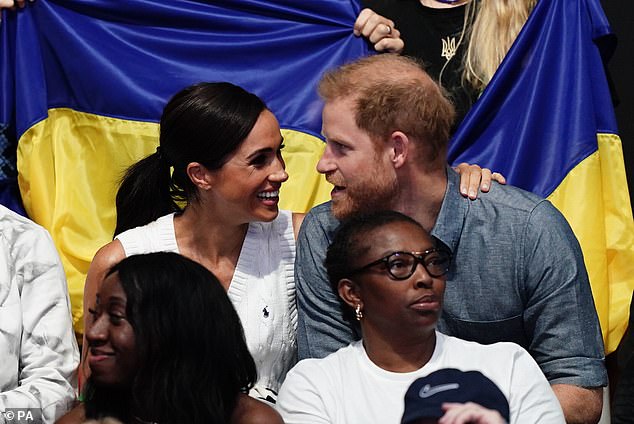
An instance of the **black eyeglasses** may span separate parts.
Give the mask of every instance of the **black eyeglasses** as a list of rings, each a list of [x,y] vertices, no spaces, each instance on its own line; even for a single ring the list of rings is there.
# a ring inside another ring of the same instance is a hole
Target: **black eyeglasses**
[[[351,272],[352,274],[362,272],[373,266],[384,263],[389,274],[396,280],[403,280],[409,278],[415,271],[417,264],[421,263],[429,275],[433,277],[440,277],[446,274],[449,270],[452,255],[448,250],[440,248],[434,248],[421,252],[409,252],[397,251],[359,268]]]

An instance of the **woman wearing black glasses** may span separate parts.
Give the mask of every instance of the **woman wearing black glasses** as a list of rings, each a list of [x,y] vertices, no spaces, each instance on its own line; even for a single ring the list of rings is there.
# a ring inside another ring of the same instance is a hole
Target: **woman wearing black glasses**
[[[406,390],[414,380],[442,368],[480,371],[498,385],[509,401],[511,422],[550,423],[564,423],[563,414],[554,393],[536,363],[524,349],[512,343],[498,343],[486,346],[443,335],[435,330],[442,308],[446,276],[451,270],[451,254],[445,246],[435,240],[414,220],[397,212],[383,211],[353,218],[342,225],[328,250],[325,262],[330,280],[350,318],[358,320],[361,328],[362,339],[322,359],[308,359],[300,362],[288,375],[279,395],[277,407],[286,424],[301,423],[399,423],[404,409],[403,401]],[[440,390],[452,390],[453,386],[447,384],[420,391],[420,397],[430,396]]]

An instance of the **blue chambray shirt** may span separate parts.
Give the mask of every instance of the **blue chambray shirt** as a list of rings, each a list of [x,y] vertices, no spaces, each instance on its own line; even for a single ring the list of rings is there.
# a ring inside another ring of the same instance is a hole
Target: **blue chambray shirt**
[[[473,201],[459,195],[459,176],[448,167],[448,184],[442,206],[432,233],[452,250],[454,258],[447,280],[443,312],[437,328],[443,333],[486,344],[501,341],[512,341],[526,348],[539,365],[550,382],[598,388],[607,384],[602,337],[582,254],[578,242],[564,217],[547,201],[515,187],[493,184],[490,192]],[[323,357],[360,337],[358,326],[344,319],[338,297],[331,287],[323,263],[326,250],[339,223],[331,214],[329,201],[312,209],[305,219],[299,235],[295,268],[299,314],[298,337],[299,358]]]

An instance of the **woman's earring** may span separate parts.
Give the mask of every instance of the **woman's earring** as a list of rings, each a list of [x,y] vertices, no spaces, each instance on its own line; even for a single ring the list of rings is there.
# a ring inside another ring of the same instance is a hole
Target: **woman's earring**
[[[357,320],[360,321],[363,317],[363,313],[361,309],[361,304],[357,304],[355,310],[355,315]]]

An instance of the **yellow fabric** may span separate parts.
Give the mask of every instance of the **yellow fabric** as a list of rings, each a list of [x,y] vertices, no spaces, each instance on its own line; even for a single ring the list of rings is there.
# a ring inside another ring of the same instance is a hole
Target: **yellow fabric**
[[[550,201],[565,215],[580,243],[582,248],[602,329],[606,353],[611,353],[616,349],[627,327],[630,303],[634,286],[634,224],[627,185],[621,141],[618,136],[610,134],[598,134],[598,150],[583,161],[568,174],[564,180],[549,197]]]
[[[324,150],[326,144],[317,138],[300,132],[282,129],[285,145],[283,155],[289,175],[289,180],[282,185],[280,196],[280,208],[297,212],[307,212],[314,206],[330,200],[330,193],[332,186],[326,181],[324,176],[316,171],[316,165]]]
[[[30,217],[50,231],[60,253],[67,275],[75,329],[83,333],[82,313],[84,280],[91,260],[98,248],[110,241],[115,224],[114,196],[122,173],[131,164],[155,150],[157,144],[158,124],[123,120],[78,112],[68,109],[51,109],[47,119],[33,126],[22,137],[18,146],[19,184],[25,207]],[[634,288],[634,226],[627,188],[620,138],[614,135],[598,135],[599,150],[574,168],[549,198],[566,216],[582,246],[608,354],[615,350],[627,326],[630,299]],[[290,177],[281,190],[281,208],[303,213],[313,206],[328,200],[331,187],[314,169],[325,145],[317,138],[290,130],[283,130],[285,142],[284,156]]]
[[[98,248],[111,241],[116,219],[114,201],[118,184],[126,168],[141,158],[153,152],[158,144],[158,124],[123,120],[79,112],[69,109],[50,109],[48,118],[32,127],[21,137],[18,147],[18,163],[20,192],[27,212],[31,218],[49,230],[59,251],[67,276],[75,330],[79,333],[83,332],[82,310],[84,281],[90,262]],[[330,185],[314,170],[325,144],[315,137],[284,129],[285,147],[283,153],[290,178],[282,187],[280,207],[302,213],[329,198]]]

